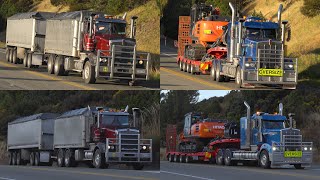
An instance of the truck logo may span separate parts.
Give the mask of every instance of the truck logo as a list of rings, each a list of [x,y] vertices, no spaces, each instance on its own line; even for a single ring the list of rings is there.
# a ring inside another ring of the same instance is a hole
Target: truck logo
[[[216,29],[218,30],[222,30],[224,28],[221,26],[217,26]]]
[[[213,129],[225,129],[225,127],[224,126],[220,126],[216,125],[217,126],[213,126]]]

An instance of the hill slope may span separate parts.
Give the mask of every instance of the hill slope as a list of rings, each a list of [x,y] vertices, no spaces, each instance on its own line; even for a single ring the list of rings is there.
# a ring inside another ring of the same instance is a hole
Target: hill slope
[[[288,55],[294,56],[299,58],[299,71],[300,75],[299,79],[319,79],[320,75],[319,69],[320,65],[320,22],[320,14],[312,18],[309,18],[303,15],[300,11],[300,9],[303,5],[303,0],[290,0],[283,2],[284,10],[282,16],[282,20],[288,20],[291,27],[292,32],[291,37],[291,41],[287,42],[288,48]],[[276,21],[277,17],[277,11],[281,1],[267,0],[253,0],[244,10],[245,14],[251,14],[254,10],[257,12],[261,12],[267,19],[272,18],[273,21]]]

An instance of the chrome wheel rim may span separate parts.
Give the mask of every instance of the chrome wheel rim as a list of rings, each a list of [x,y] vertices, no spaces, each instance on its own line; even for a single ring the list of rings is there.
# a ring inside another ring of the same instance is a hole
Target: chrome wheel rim
[[[241,72],[237,71],[237,79],[236,77],[237,81],[237,84],[240,84],[240,73]]]
[[[261,158],[261,163],[264,167],[266,165],[267,159],[266,155],[264,153]]]
[[[89,66],[86,66],[85,68],[85,72],[84,73],[85,79],[88,79],[89,77]]]
[[[97,167],[100,162],[100,154],[97,154],[95,157],[95,164]]]

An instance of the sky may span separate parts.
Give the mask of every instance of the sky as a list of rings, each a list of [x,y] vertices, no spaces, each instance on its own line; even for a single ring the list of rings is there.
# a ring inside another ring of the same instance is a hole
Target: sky
[[[221,97],[226,95],[230,92],[226,90],[199,90],[199,100],[198,100],[199,102],[205,99],[209,99],[211,97],[218,96],[216,97]]]

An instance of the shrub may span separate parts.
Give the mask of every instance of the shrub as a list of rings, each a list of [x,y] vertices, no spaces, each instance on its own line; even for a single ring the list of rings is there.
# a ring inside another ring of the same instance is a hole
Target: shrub
[[[313,17],[320,14],[320,1],[318,0],[304,0],[304,4],[301,8],[301,10],[300,8],[302,14],[309,17]]]

